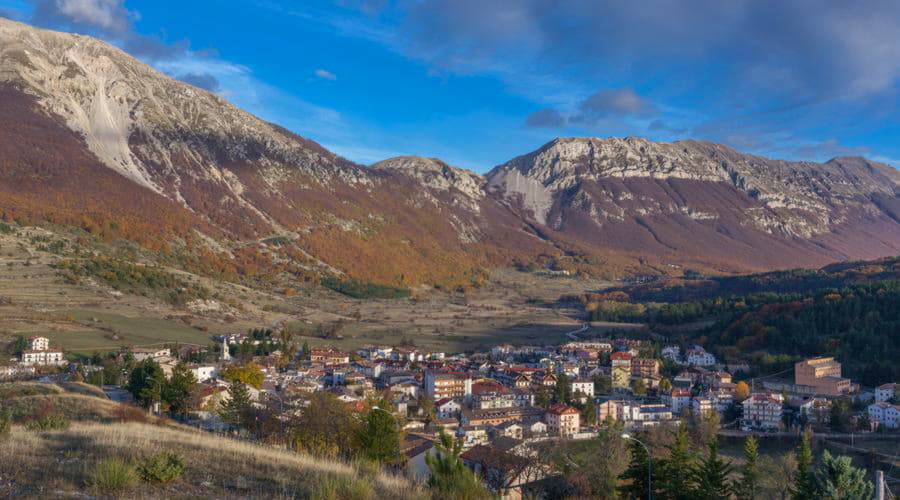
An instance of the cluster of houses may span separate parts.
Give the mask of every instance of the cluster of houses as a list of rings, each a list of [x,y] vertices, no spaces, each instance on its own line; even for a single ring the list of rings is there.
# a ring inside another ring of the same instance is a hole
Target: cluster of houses
[[[488,352],[453,355],[412,346],[368,346],[351,353],[328,347],[313,348],[301,359],[283,360],[279,351],[253,358],[265,377],[261,389],[251,388],[251,397],[260,404],[276,405],[283,413],[301,412],[311,392],[331,392],[352,411],[364,411],[367,399],[377,394],[387,400],[393,413],[404,418],[405,432],[401,449],[411,474],[424,478],[429,473],[423,457],[431,453],[440,430],[461,438],[464,462],[479,473],[504,478],[497,492],[506,497],[520,484],[537,479],[525,473],[523,454],[530,444],[563,439],[586,439],[597,435],[600,422],[619,421],[629,431],[669,425],[718,413],[722,424],[757,433],[784,429],[786,412],[816,424],[827,424],[832,400],[845,394],[859,397],[860,387],[841,375],[841,364],[832,358],[815,358],[797,362],[793,380],[760,380],[739,391],[731,376],[735,368],[716,363],[715,357],[697,345],[683,351],[677,346],[664,346],[657,359],[653,344],[628,338],[570,342],[557,346],[496,346]],[[222,428],[214,408],[228,397],[229,384],[219,378],[219,372],[232,362],[229,347],[246,340],[244,335],[217,336],[222,345],[221,359],[215,363],[187,365],[202,386],[198,425],[210,429]],[[867,413],[873,428],[897,429],[900,424],[897,383],[877,387]],[[21,362],[61,363],[63,352],[51,349],[46,338],[33,338]],[[135,360],[154,359],[168,376],[180,360],[168,348],[129,348]],[[569,387],[565,403],[552,396],[562,381]],[[661,359],[670,360],[678,369],[661,374]]]
[[[27,344],[26,348],[22,350],[17,359],[13,358],[10,364],[0,367],[0,378],[8,378],[31,375],[35,374],[37,368],[46,367],[61,367],[67,364],[63,350],[52,346],[48,338],[41,336],[34,336],[27,339]]]

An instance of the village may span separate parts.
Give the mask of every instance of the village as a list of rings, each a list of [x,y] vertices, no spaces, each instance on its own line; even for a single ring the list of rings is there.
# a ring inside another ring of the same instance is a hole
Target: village
[[[500,477],[494,489],[504,497],[521,495],[519,487],[539,479],[522,466],[536,443],[585,440],[596,437],[601,423],[618,422],[626,433],[686,423],[711,422],[717,432],[738,435],[798,434],[801,427],[834,432],[895,432],[900,426],[900,384],[890,383],[866,389],[841,376],[841,364],[830,356],[797,361],[791,373],[747,378],[748,366],[718,364],[715,356],[699,346],[666,345],[621,336],[603,339],[575,340],[557,346],[499,345],[486,352],[449,354],[404,346],[367,346],[351,353],[324,346],[289,352],[271,331],[254,331],[247,334],[214,335],[213,348],[164,346],[127,348],[106,358],[156,364],[168,379],[177,368],[190,373],[192,402],[182,416],[184,422],[212,432],[241,433],[240,425],[222,418],[221,406],[226,405],[238,373],[250,375],[242,378],[253,406],[272,409],[281,420],[303,413],[312,394],[327,393],[346,406],[347,413],[368,412],[374,399],[390,406],[378,409],[391,414],[402,429],[397,451],[407,475],[424,481],[430,472],[426,462],[442,432],[460,439],[464,464],[483,477]],[[161,393],[139,402],[126,388],[127,382],[102,379],[109,374],[101,360],[66,361],[66,355],[43,337],[31,337],[14,364],[1,369],[3,377],[84,380],[101,386],[112,398],[125,402],[149,403],[153,412],[163,412]]]

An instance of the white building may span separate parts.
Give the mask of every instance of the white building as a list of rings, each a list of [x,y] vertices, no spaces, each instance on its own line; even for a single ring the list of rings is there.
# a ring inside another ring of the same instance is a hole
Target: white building
[[[215,365],[190,365],[189,368],[194,375],[198,383],[201,383],[210,380],[215,377],[217,371]]]
[[[701,417],[705,417],[712,413],[715,409],[713,402],[710,398],[701,396],[693,398],[691,409],[694,416]]]
[[[783,403],[778,396],[764,393],[754,394],[742,402],[743,411],[742,426],[745,430],[757,429],[768,430],[774,430],[780,428],[783,408]]]
[[[151,348],[133,347],[129,349],[136,361],[141,361],[147,359],[159,360],[163,358],[171,357],[171,351],[167,348]]]
[[[21,358],[21,364],[29,366],[40,365],[61,365],[65,363],[63,352],[59,350],[31,350],[23,351]]]
[[[444,398],[435,402],[434,406],[436,417],[439,419],[457,418],[459,416],[463,406],[456,400],[448,398]]]
[[[674,415],[682,415],[683,412],[691,406],[691,398],[692,398],[690,390],[676,388],[667,393],[662,394],[662,400],[671,410]]]
[[[884,402],[877,402],[868,406],[868,413],[870,421],[875,423],[879,426],[889,429],[895,429],[900,428],[900,405],[895,405]]]
[[[706,351],[700,346],[694,346],[694,348],[690,349],[686,352],[685,359],[686,363],[692,366],[710,366],[714,365],[716,361],[714,356]]]
[[[45,337],[38,336],[36,337],[30,337],[29,342],[30,350],[35,351],[44,351],[49,349],[49,339]]]
[[[661,353],[662,357],[676,363],[680,363],[681,359],[680,347],[676,346],[669,346],[662,348]]]
[[[888,383],[877,387],[874,394],[876,402],[886,402],[893,398],[894,394],[900,389],[900,384],[892,383]]]
[[[581,400],[592,400],[594,397],[594,381],[587,379],[577,379],[572,382],[572,392],[577,398],[580,392]]]

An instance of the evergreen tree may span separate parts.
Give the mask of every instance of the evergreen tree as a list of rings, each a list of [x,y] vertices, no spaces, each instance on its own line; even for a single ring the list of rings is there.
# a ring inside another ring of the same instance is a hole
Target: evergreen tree
[[[865,470],[853,467],[851,458],[846,456],[833,457],[828,450],[824,450],[821,463],[813,475],[813,481],[816,498],[824,500],[870,500],[874,493],[874,484],[865,478],[866,474]]]
[[[564,373],[560,373],[557,380],[557,383],[554,388],[553,399],[555,403],[570,403],[572,398],[572,386],[568,376]]]
[[[722,460],[718,454],[717,443],[714,438],[708,444],[708,452],[706,456],[694,470],[694,475],[696,486],[694,498],[699,499],[718,500],[730,498],[732,491],[729,477],[733,469],[731,462]]]
[[[682,425],[676,430],[674,443],[668,446],[670,454],[668,461],[660,470],[659,480],[662,496],[676,500],[689,500],[695,497],[694,478],[693,471],[696,465],[696,458],[689,445],[689,437],[686,428]]]
[[[229,387],[229,398],[221,403],[219,414],[224,422],[242,426],[246,426],[249,422],[249,418],[252,412],[252,404],[250,392],[246,384],[239,380],[233,380]]]
[[[462,441],[458,439],[454,441],[451,437],[442,431],[439,438],[439,443],[435,444],[436,453],[427,455],[425,461],[431,473],[427,483],[432,492],[434,498],[442,500],[478,500],[491,497],[483,483],[465,465],[459,457],[462,450]]]
[[[359,438],[363,453],[370,459],[381,462],[399,464],[401,459],[398,447],[400,436],[398,432],[398,424],[396,419],[386,411],[373,408],[369,410],[364,423],[360,430]]]
[[[596,374],[593,379],[594,385],[594,390],[596,395],[608,394],[611,390],[611,381],[610,377],[599,374]]]
[[[310,347],[308,343],[308,341],[304,341],[300,352],[299,355],[300,360],[305,361],[309,360],[311,352]]]
[[[792,497],[796,500],[803,500],[815,498],[815,485],[813,480],[812,465],[813,458],[810,441],[811,433],[808,429],[803,435],[801,442],[796,451],[797,471],[794,480],[794,487],[792,491]]]
[[[648,497],[648,483],[652,483],[650,466],[656,465],[658,471],[664,470],[664,464],[659,461],[648,464],[651,457],[648,456],[647,451],[642,444],[634,440],[628,440],[628,448],[631,458],[627,468],[619,478],[626,483],[620,487],[620,492],[627,497],[639,499]]]
[[[169,380],[163,388],[162,399],[168,404],[170,412],[174,415],[181,415],[186,413],[190,410],[192,393],[194,388],[197,383],[196,378],[187,366],[180,362],[173,370],[172,374]]]
[[[734,489],[737,496],[740,500],[753,500],[757,493],[759,488],[758,456],[758,442],[753,436],[749,436],[745,441],[744,446],[744,459],[745,463],[741,469],[741,477],[736,483]]]
[[[166,377],[161,367],[152,359],[148,358],[136,364],[131,371],[126,388],[141,405],[148,407],[153,404],[161,401],[162,389],[166,382]]]
[[[13,353],[18,356],[21,356],[23,351],[29,350],[29,344],[27,339],[23,335],[18,335],[15,339],[12,346]]]

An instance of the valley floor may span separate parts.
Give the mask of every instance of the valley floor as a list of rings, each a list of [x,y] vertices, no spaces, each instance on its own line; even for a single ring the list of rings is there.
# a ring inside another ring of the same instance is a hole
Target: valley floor
[[[53,265],[70,257],[45,250],[47,243],[57,236],[38,228],[25,228],[14,234],[0,235],[0,336],[46,336],[52,343],[68,351],[85,353],[115,349],[125,345],[146,346],[168,342],[207,345],[212,334],[243,333],[250,329],[285,326],[312,346],[327,344],[349,349],[372,343],[395,345],[409,342],[421,347],[446,351],[484,350],[501,343],[557,342],[580,325],[582,311],[577,307],[558,307],[557,298],[610,287],[610,282],[535,274],[506,269],[493,271],[488,285],[467,295],[430,290],[417,290],[412,299],[357,300],[317,286],[299,286],[290,294],[268,292],[172,270],[188,282],[203,285],[221,299],[198,307],[175,307],[149,295],[123,294],[98,280],[87,279],[77,283],[67,282]],[[321,331],[337,324],[337,338],[322,338]],[[226,304],[240,304],[240,310]]]

